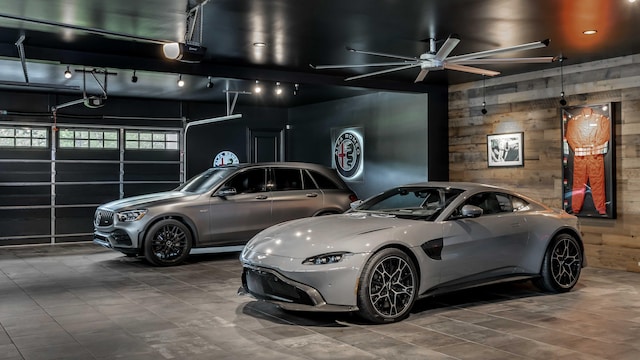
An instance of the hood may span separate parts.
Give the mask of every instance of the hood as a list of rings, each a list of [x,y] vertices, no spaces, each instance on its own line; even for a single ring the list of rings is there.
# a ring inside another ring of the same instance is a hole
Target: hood
[[[275,225],[257,234],[245,247],[245,251],[294,258],[303,258],[336,251],[347,251],[355,253],[362,253],[371,251],[376,248],[378,244],[395,239],[395,232],[414,226],[420,222],[379,215],[354,212],[337,215],[324,216],[301,219]]]
[[[183,198],[189,196],[193,196],[193,194],[185,193],[177,191],[167,191],[169,192],[164,192],[135,196],[113,201],[102,205],[99,207],[115,211],[126,209],[143,208],[160,205],[174,201],[179,198]]]

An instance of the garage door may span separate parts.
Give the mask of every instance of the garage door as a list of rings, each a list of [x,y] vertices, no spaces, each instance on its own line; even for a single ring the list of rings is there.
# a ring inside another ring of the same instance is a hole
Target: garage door
[[[99,204],[119,198],[175,188],[183,181],[182,146],[182,130],[173,128],[135,128],[79,125],[59,125],[55,128],[35,124],[0,123],[0,246],[5,245],[70,242],[91,240],[93,212]]]

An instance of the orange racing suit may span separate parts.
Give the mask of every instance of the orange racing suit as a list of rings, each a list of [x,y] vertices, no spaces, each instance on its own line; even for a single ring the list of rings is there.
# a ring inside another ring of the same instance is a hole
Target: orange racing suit
[[[608,150],[610,135],[610,121],[608,117],[595,113],[589,108],[585,108],[582,112],[569,120],[567,124],[566,139],[569,145],[574,152],[574,163],[572,193],[572,210],[576,215],[582,209],[587,183],[590,185],[594,204],[597,211],[602,215],[606,214],[605,172],[604,157]]]

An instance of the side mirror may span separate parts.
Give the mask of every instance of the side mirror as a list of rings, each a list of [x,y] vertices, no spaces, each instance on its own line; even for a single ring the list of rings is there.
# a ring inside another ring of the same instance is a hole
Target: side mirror
[[[472,205],[464,205],[461,210],[462,216],[464,217],[468,217],[475,218],[480,216],[484,213],[483,212],[482,208]]]
[[[233,187],[223,187],[217,191],[214,195],[215,196],[224,197],[233,195],[237,194],[237,190]]]
[[[357,200],[355,201],[350,203],[350,207],[353,211],[354,210],[361,205],[364,201],[362,200]]]

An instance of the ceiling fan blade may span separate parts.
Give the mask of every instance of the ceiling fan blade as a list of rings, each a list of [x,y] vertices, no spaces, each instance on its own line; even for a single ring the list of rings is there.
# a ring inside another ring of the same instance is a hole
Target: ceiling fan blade
[[[472,67],[464,65],[456,64],[452,64],[448,62],[444,64],[444,68],[446,69],[459,71],[471,73],[488,76],[495,76],[500,74],[500,72]]]
[[[429,71],[428,69],[422,69],[414,81],[414,83],[422,82],[425,78]]]
[[[368,51],[359,50],[348,47],[345,48],[349,51],[357,53],[362,54],[377,56],[386,57],[390,58],[401,59],[409,61],[414,61],[418,60],[417,58],[413,57],[409,57],[400,55],[384,53]]]
[[[437,52],[435,56],[435,60],[441,61],[445,59],[453,50],[458,44],[460,40],[457,35],[453,34],[449,36],[441,47]]]
[[[524,44],[508,47],[503,48],[484,51],[450,57],[446,59],[449,62],[455,62],[463,60],[476,59],[503,53],[507,52],[528,50],[540,48],[548,46],[550,41],[551,40],[547,39],[546,40]]]
[[[350,77],[346,78],[345,81],[349,81],[372,76],[388,73],[407,69],[420,66],[420,63],[414,63],[416,64],[411,64],[409,65],[396,67],[391,69],[387,69],[369,73],[364,74]]]
[[[392,62],[378,63],[352,64],[346,64],[324,65],[317,65],[309,64],[311,68],[316,69],[327,69],[350,68],[370,67],[381,66],[397,66],[406,65],[408,64],[407,60],[402,62]],[[414,61],[415,64],[415,58]]]
[[[548,63],[554,61],[554,57],[531,57],[527,58],[495,58],[473,59],[457,61],[453,61],[454,64],[469,65],[486,64],[509,63]],[[446,61],[449,62],[449,60]]]

